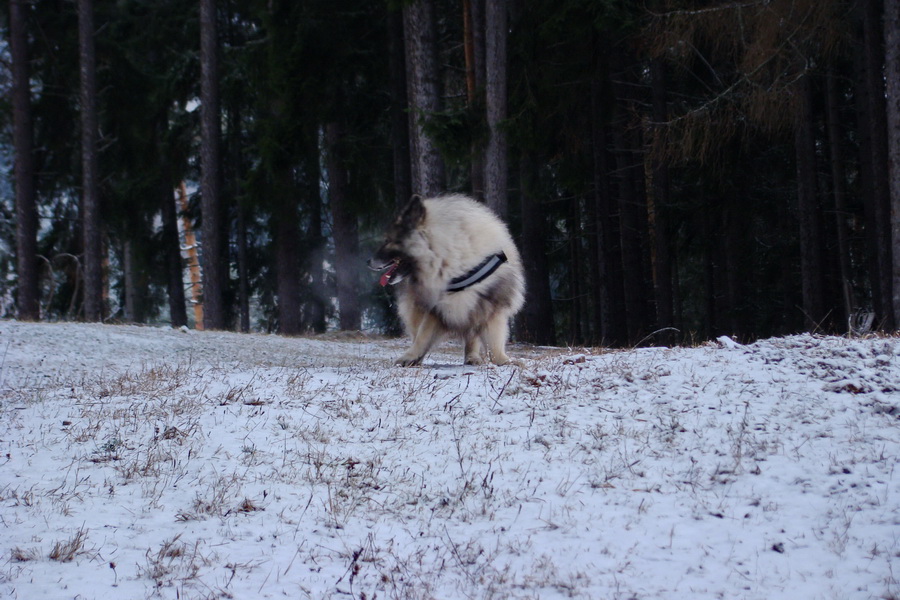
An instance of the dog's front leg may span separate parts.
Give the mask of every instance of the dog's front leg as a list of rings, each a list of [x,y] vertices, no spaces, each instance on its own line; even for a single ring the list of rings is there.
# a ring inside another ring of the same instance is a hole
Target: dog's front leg
[[[444,329],[438,319],[431,314],[425,313],[419,322],[416,330],[413,334],[413,343],[411,348],[395,362],[402,366],[412,366],[420,364],[422,360],[433,345],[443,337],[444,333]]]
[[[484,363],[482,339],[480,334],[474,334],[470,333],[465,340],[465,365],[480,365]]]

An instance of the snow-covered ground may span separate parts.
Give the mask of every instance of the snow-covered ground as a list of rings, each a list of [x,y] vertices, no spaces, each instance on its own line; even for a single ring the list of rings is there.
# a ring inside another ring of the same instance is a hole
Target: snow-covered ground
[[[742,346],[725,339],[699,347],[618,351],[510,348],[520,366],[462,367],[460,348],[445,347],[418,369],[393,367],[403,341],[338,337],[307,339],[134,327],[0,322],[0,596],[20,599],[261,598],[408,599],[613,598],[892,599],[900,596],[900,338],[851,339],[802,335]]]

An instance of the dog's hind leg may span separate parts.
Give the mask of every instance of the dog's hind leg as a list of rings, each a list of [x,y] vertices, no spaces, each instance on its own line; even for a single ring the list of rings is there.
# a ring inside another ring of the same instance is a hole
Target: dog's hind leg
[[[410,349],[396,361],[396,364],[403,366],[412,366],[420,364],[422,360],[434,344],[441,340],[445,334],[444,328],[438,319],[429,313],[422,313],[416,329],[412,334],[413,339],[413,343]]]
[[[499,365],[504,365],[511,362],[505,351],[505,347],[508,335],[508,326],[509,314],[504,311],[500,311],[493,316],[488,322],[484,332],[484,341],[488,348],[493,363]]]

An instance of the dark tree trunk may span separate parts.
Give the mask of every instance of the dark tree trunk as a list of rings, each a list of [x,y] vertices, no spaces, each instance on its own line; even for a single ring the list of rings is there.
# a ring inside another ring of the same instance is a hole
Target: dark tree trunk
[[[312,250],[307,257],[307,268],[310,278],[311,296],[306,313],[305,326],[318,334],[326,331],[326,304],[329,300],[323,292],[325,288],[324,263],[324,240],[322,222],[322,209],[318,186],[319,177],[317,168],[308,177],[309,182],[304,188],[304,196],[308,198],[309,214],[309,228],[307,234],[311,242]],[[309,161],[309,165],[316,165],[316,161]]]
[[[123,257],[122,266],[124,286],[124,322],[129,323],[138,323],[142,321],[141,300],[142,296],[139,283],[140,277],[140,270],[138,254],[134,237],[125,240],[122,251]]]
[[[876,311],[883,327],[890,329],[894,327],[891,292],[892,284],[891,230],[890,199],[887,156],[888,150],[885,91],[883,70],[885,54],[882,35],[881,12],[882,3],[878,0],[863,0],[863,48],[866,95],[868,102],[868,123],[872,166],[873,186],[871,204],[872,217],[868,220],[875,228],[867,232],[868,241],[872,245],[876,263],[876,271],[872,274],[873,280],[877,280],[877,285],[873,285]]]
[[[438,63],[436,21],[433,3],[429,0],[417,0],[403,8],[406,73],[408,93],[412,186],[413,193],[428,196],[436,195],[444,190],[445,176],[443,161],[436,146],[424,131],[424,123],[432,114],[441,110],[440,80]]]
[[[518,333],[521,340],[541,345],[553,345],[555,341],[555,329],[549,279],[549,272],[545,248],[546,239],[544,218],[541,201],[538,195],[535,178],[538,171],[537,160],[532,154],[526,153],[521,161],[520,168],[522,235],[520,242],[521,253],[526,275],[526,301],[518,320]]]
[[[810,331],[814,331],[821,327],[825,314],[822,255],[821,247],[822,239],[822,230],[816,184],[816,160],[814,115],[812,108],[812,92],[808,73],[798,81],[800,101],[795,132],[795,146],[797,166],[798,209],[802,301],[805,320],[805,328]]]
[[[167,290],[170,318],[170,322],[173,327],[187,326],[187,318],[183,276],[183,265],[178,232],[176,202],[170,182],[167,178],[162,178],[159,185],[159,192],[162,227],[162,243],[167,275]]]
[[[227,278],[227,259],[225,254],[223,213],[221,203],[220,144],[218,58],[217,10],[215,0],[200,0],[201,68],[201,177],[200,184],[202,227],[202,255],[204,320],[203,328],[213,330],[226,328],[225,300],[225,289]]]
[[[652,296],[648,288],[645,267],[649,267],[649,257],[645,254],[648,229],[646,196],[643,192],[643,161],[638,129],[631,119],[629,106],[635,102],[629,83],[636,77],[630,70],[630,61],[622,52],[613,55],[620,68],[613,78],[613,88],[620,109],[612,125],[616,165],[618,176],[618,191],[619,228],[623,273],[625,313],[629,343],[635,343],[647,335],[652,321],[651,313]]]
[[[665,135],[663,125],[668,119],[665,70],[663,60],[658,58],[651,61],[652,110],[653,120],[656,124],[651,132],[656,147],[651,150],[651,164],[650,169],[652,184],[648,202],[649,206],[650,226],[653,243],[653,257],[652,264],[657,320],[657,325],[662,328],[674,327],[674,295],[670,227],[669,223],[670,181],[668,163],[662,156],[661,146],[664,141],[658,137]],[[658,339],[665,343],[671,343],[674,339],[673,331],[662,331]]]
[[[900,4],[895,0],[888,0],[884,3],[885,9],[884,17],[885,47],[885,78],[887,89],[888,159],[888,169],[890,208],[892,275],[891,279],[892,291],[891,297],[895,329],[900,329]]]
[[[301,271],[300,224],[298,208],[295,201],[296,192],[290,167],[285,166],[275,176],[277,180],[274,192],[275,208],[272,215],[272,230],[274,232],[276,288],[277,298],[278,332],[284,335],[296,335],[301,333],[302,325],[300,305],[301,301],[300,275]]]
[[[92,0],[77,0],[78,16],[80,80],[82,176],[82,204],[81,208],[84,255],[83,261],[84,277],[84,318],[88,321],[101,321],[103,317],[103,286],[101,226],[98,170],[98,129],[95,44]]]
[[[484,105],[485,77],[485,0],[463,0],[464,22],[464,44],[465,50],[467,98],[469,110],[475,113],[480,112]],[[477,140],[472,143],[470,173],[471,192],[474,198],[484,201],[485,189],[484,180],[485,174],[484,149],[482,140]]]
[[[584,259],[581,242],[582,233],[580,223],[580,203],[578,197],[574,197],[570,200],[566,218],[566,227],[569,238],[569,267],[568,271],[569,281],[569,300],[570,308],[568,312],[570,317],[569,334],[566,342],[570,345],[580,345],[584,343],[584,332],[583,323],[584,319],[582,295],[584,271],[583,266]]]
[[[614,171],[609,151],[609,135],[605,117],[610,109],[606,92],[609,85],[609,66],[607,62],[609,51],[604,41],[595,35],[592,41],[595,74],[591,84],[591,135],[592,171],[596,220],[597,253],[596,258],[598,272],[595,284],[595,312],[602,343],[614,346],[627,344],[627,335],[620,237],[617,219],[618,212],[612,192],[613,186],[611,175]]]
[[[488,140],[484,158],[485,166],[484,186],[486,204],[504,219],[507,215],[508,172],[507,161],[507,145],[506,134],[503,128],[507,113],[507,9],[506,0],[485,0],[485,27],[486,33],[485,50],[486,87],[485,92],[486,115],[488,130]]]
[[[17,317],[21,320],[38,320],[40,315],[39,268],[37,252],[37,233],[38,225],[34,176],[33,135],[33,125],[30,92],[30,80],[27,38],[27,9],[25,0],[10,0],[9,36],[12,70],[13,141],[15,154],[14,175],[15,182],[17,285]]]
[[[843,303],[843,324],[848,324],[855,308],[851,279],[850,253],[848,239],[846,199],[846,175],[844,165],[843,147],[839,111],[839,97],[834,70],[829,67],[826,77],[826,108],[828,143],[833,196],[840,285]]]
[[[239,203],[236,209],[237,213],[236,234],[237,251],[238,285],[239,325],[239,330],[244,333],[250,332],[250,289],[248,259],[248,243],[247,210]]]
[[[882,314],[880,301],[881,297],[878,261],[879,257],[876,241],[877,220],[874,187],[874,168],[870,122],[871,104],[868,97],[868,88],[865,65],[864,36],[860,27],[857,42],[854,46],[855,96],[855,107],[857,115],[855,132],[858,139],[859,181],[860,195],[862,199],[865,237],[865,251],[866,273],[872,300],[866,302],[865,308],[872,310],[877,316]]]
[[[358,224],[347,195],[347,175],[341,155],[341,147],[344,135],[343,128],[338,122],[330,122],[325,127],[326,165],[328,173],[330,207],[332,216],[335,251],[335,273],[339,311],[339,321],[341,330],[358,330],[361,326],[361,315],[357,285],[357,266],[359,258]]]
[[[648,333],[646,308],[648,296],[643,273],[644,262],[642,242],[642,232],[641,211],[646,212],[646,207],[640,199],[635,180],[635,172],[637,165],[634,160],[635,147],[630,138],[631,134],[625,131],[627,124],[620,121],[615,126],[616,161],[619,193],[618,198],[619,224],[624,289],[625,317],[629,342],[634,343]]]
[[[405,205],[412,195],[410,144],[411,122],[408,114],[407,89],[403,18],[402,11],[392,11],[389,15],[388,25],[389,29],[389,64],[391,83],[391,140],[393,159],[395,201],[398,207]]]

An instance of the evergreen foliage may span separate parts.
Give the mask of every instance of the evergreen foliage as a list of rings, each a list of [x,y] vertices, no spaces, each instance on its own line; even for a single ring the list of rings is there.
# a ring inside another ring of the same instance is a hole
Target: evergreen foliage
[[[805,330],[844,332],[872,313],[875,327],[892,331],[900,321],[893,311],[900,241],[891,238],[891,194],[887,151],[900,141],[884,139],[892,99],[884,106],[884,0],[775,0],[711,4],[697,0],[655,0],[642,4],[616,0],[507,0],[506,113],[508,216],[528,267],[529,299],[517,326],[518,338],[542,343],[619,344],[691,342],[724,334],[750,339]],[[418,125],[441,157],[440,174],[448,190],[483,195],[483,155],[489,135],[483,82],[484,55],[470,29],[483,27],[485,0],[417,0],[413,2],[218,0],[221,235],[223,239],[225,327],[289,333],[318,332],[341,326],[394,332],[389,296],[364,269],[365,258],[409,188],[411,132]],[[202,232],[200,197],[200,3],[171,0],[94,1],[105,319],[182,324],[192,298],[175,234],[176,220]],[[41,319],[85,319],[84,246],[82,234],[78,16],[71,0],[31,0],[25,3],[30,77]],[[10,56],[10,0],[2,0],[0,138],[4,182],[0,187],[0,309],[4,317],[16,315],[16,247]],[[410,55],[400,69],[396,59],[412,27],[428,27],[438,47],[432,73],[414,72],[438,83],[437,111],[409,105]],[[192,194],[187,211],[175,206],[176,189],[184,181]],[[398,15],[423,3],[432,7],[401,23]],[[361,319],[341,319],[340,292],[345,311],[360,310]]]

